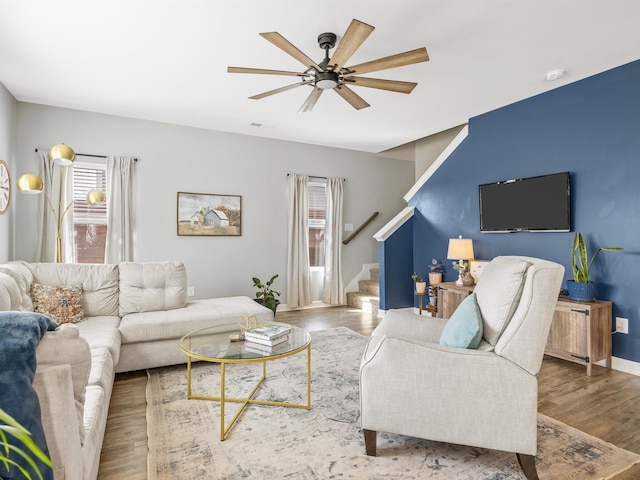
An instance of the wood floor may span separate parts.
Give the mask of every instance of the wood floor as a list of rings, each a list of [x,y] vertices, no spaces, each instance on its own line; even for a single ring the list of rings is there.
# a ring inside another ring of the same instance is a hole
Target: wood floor
[[[591,377],[586,377],[586,368],[576,364],[545,356],[539,378],[539,412],[625,449],[640,453],[640,377],[596,366]],[[147,452],[145,391],[147,379],[146,371],[117,374],[112,396],[98,477],[99,480],[146,480],[146,456]],[[310,331],[317,331],[339,326],[346,326],[364,335],[369,335],[378,322],[371,315],[346,307],[277,312],[277,320],[301,326]],[[632,480],[640,478],[640,464],[630,471],[616,476],[614,480]]]

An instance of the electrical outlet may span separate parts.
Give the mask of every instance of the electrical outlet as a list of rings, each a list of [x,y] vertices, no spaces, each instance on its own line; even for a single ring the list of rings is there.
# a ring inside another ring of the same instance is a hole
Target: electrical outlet
[[[629,334],[628,327],[628,319],[626,318],[616,317],[616,332],[619,333]]]
[[[187,292],[187,296],[191,297],[195,295],[194,287],[192,286],[188,286]]]

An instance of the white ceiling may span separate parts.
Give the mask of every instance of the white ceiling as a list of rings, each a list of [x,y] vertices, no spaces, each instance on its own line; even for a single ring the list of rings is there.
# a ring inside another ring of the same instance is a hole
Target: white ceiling
[[[469,118],[640,58],[640,0],[348,0],[68,1],[0,0],[0,80],[17,100],[243,134],[372,152],[380,152],[467,122]],[[325,91],[312,113],[297,113],[311,89],[305,86],[259,100],[247,99],[252,95],[294,83],[293,77],[226,73],[227,65],[299,71],[302,65],[257,34],[275,30],[318,63],[325,54],[317,45],[317,34],[330,31],[341,37],[353,18],[377,27],[346,65],[363,62],[425,46],[431,61],[364,75],[370,77],[419,82],[410,95],[359,87],[352,88],[372,106],[358,112],[334,92]],[[554,83],[545,81],[545,72],[560,68],[568,73]]]

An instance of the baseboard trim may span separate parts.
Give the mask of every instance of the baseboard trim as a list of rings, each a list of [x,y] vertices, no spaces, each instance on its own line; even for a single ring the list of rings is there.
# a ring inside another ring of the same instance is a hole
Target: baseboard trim
[[[634,375],[640,376],[640,363],[624,359],[617,357],[612,357],[612,364],[611,369]],[[602,360],[595,363],[596,365],[605,366],[605,362],[606,361]]]

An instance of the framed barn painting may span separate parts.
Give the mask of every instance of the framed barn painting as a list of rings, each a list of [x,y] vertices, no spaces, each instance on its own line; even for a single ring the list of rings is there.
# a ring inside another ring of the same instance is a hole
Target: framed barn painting
[[[177,192],[177,235],[182,236],[241,236],[241,196],[235,195],[205,194],[197,193]]]

